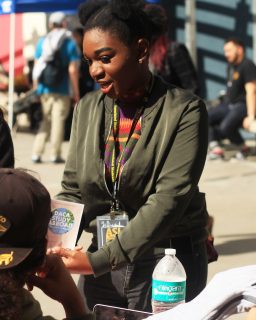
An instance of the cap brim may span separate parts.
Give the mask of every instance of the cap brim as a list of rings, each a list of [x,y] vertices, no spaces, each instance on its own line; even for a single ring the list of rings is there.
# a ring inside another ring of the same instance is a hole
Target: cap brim
[[[7,248],[0,248],[0,270],[9,269],[14,267],[18,265],[27,258],[30,253],[32,252],[33,248],[21,248],[9,247]]]

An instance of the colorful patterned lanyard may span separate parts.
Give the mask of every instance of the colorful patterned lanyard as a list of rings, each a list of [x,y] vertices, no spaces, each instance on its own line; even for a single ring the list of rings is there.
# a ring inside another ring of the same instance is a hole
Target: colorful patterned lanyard
[[[150,85],[143,99],[142,106],[136,110],[136,112],[132,124],[129,134],[124,147],[116,164],[117,155],[118,141],[117,142],[120,118],[120,114],[118,106],[114,101],[113,106],[113,128],[114,146],[111,157],[111,168],[110,172],[113,185],[113,202],[111,210],[120,211],[120,207],[119,202],[117,198],[119,173],[120,171],[122,159],[124,155],[126,147],[136,127],[137,123],[142,115],[146,106],[150,94],[153,86],[153,78],[151,76]]]
[[[117,201],[118,179],[121,166],[121,164],[125,151],[126,147],[128,144],[133,133],[140,118],[143,113],[145,107],[144,106],[137,109],[134,117],[130,131],[123,149],[119,156],[118,161],[116,161],[117,157],[118,141],[117,142],[120,118],[120,114],[119,109],[116,103],[114,103],[113,110],[113,128],[114,146],[111,157],[111,178],[113,185],[113,197],[114,199],[113,208],[115,211],[119,211],[119,201]]]

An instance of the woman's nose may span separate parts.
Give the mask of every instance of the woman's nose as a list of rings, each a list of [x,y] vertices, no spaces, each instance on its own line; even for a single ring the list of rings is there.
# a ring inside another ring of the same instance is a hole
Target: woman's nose
[[[96,81],[104,76],[104,71],[101,65],[97,62],[93,62],[90,66],[89,71],[91,76],[95,81],[96,79]]]

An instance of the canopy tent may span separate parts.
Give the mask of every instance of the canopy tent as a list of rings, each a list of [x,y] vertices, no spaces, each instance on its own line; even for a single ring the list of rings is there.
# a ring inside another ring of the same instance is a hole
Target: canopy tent
[[[75,11],[77,8],[79,4],[85,2],[85,0],[29,0],[0,0],[0,14],[20,13],[29,12],[42,12],[65,11]]]
[[[15,13],[36,12],[45,12],[64,11],[75,12],[80,4],[87,0],[24,0],[0,0],[0,14],[10,14],[10,32],[9,69],[8,109],[8,122],[11,129],[13,125],[13,106],[14,84],[14,75],[15,41]]]

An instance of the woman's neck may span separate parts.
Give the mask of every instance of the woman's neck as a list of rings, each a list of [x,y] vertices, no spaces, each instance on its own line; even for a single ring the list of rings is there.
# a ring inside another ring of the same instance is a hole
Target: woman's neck
[[[133,88],[123,97],[117,101],[118,105],[122,106],[126,106],[128,107],[129,105],[133,106],[140,105],[143,98],[147,95],[149,90],[151,89],[153,76],[150,71],[146,74],[144,81],[140,82],[142,83],[144,83],[136,88]]]

